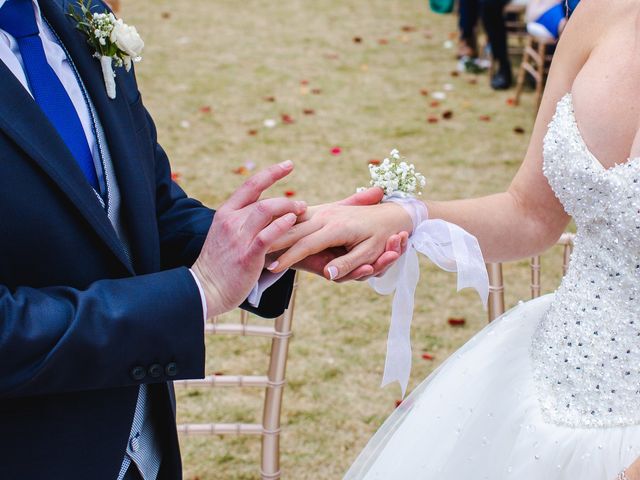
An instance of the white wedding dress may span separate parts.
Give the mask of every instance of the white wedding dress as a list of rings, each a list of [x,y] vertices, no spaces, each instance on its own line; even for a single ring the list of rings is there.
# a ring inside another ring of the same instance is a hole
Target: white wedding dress
[[[544,173],[556,194],[577,225],[575,247],[568,272],[556,293],[518,305],[481,331],[424,381],[386,421],[347,473],[345,479],[422,480],[512,479],[523,480],[611,480],[640,456],[640,157],[606,170],[589,151],[576,125],[571,94],[567,94],[559,103],[544,142]]]

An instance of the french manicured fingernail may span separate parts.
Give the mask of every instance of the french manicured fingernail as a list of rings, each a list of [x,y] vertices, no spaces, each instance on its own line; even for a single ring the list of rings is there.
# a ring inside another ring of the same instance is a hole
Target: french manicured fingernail
[[[333,266],[329,266],[331,267],[328,267],[328,272],[331,280],[332,280],[336,279],[338,275],[338,271],[337,267]]]
[[[297,221],[297,215],[296,215],[292,213],[287,213],[284,218],[288,223],[295,224]]]
[[[267,267],[267,270],[272,271],[276,269],[278,267],[279,263],[278,261],[275,261]]]
[[[292,168],[293,166],[293,162],[290,160],[285,161],[280,163],[280,167],[285,170],[288,170]]]
[[[298,210],[303,210],[307,208],[307,203],[304,201],[297,201],[296,200],[295,205]]]

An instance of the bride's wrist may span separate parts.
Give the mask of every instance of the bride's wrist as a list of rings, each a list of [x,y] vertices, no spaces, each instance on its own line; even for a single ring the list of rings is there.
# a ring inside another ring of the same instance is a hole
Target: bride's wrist
[[[382,203],[380,207],[385,209],[389,212],[387,225],[391,226],[391,230],[395,233],[404,232],[412,233],[415,227],[414,223],[415,221],[413,217],[404,205],[390,201]]]

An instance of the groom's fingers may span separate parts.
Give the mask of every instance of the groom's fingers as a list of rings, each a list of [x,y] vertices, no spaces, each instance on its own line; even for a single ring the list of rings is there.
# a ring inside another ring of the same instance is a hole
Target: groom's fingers
[[[272,222],[274,218],[281,217],[288,213],[293,213],[297,216],[301,215],[306,209],[306,203],[302,201],[294,201],[284,198],[275,198],[269,199],[261,200],[244,208],[243,211],[249,212],[241,228],[242,231],[248,231],[253,236]]]
[[[303,238],[308,236],[320,230],[323,226],[317,222],[309,221],[299,223],[286,232],[286,233],[273,244],[270,251],[277,251],[287,249]]]
[[[289,174],[293,169],[293,163],[290,161],[286,161],[267,168],[249,178],[242,186],[237,189],[225,203],[223,208],[228,208],[234,210],[238,210],[257,201],[263,192],[275,183]]]
[[[336,202],[339,205],[349,206],[353,206],[374,205],[380,203],[383,197],[384,193],[382,189],[378,187],[372,187],[352,195],[343,200]]]
[[[247,253],[248,257],[260,256],[264,256],[269,248],[277,238],[278,238],[294,225],[297,220],[297,216],[293,213],[287,213],[287,214],[275,220],[262,230],[254,239],[249,248]]]

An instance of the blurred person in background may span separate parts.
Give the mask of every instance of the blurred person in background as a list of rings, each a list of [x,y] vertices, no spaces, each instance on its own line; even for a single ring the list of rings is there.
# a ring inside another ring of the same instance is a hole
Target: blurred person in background
[[[504,15],[504,7],[509,4],[509,0],[460,0],[459,7],[459,27],[460,31],[459,56],[473,58],[478,56],[476,36],[476,26],[480,17],[491,47],[492,55],[498,66],[497,70],[491,78],[491,87],[496,90],[508,89],[512,83],[512,76],[511,65],[508,54],[507,43],[507,34]]]

